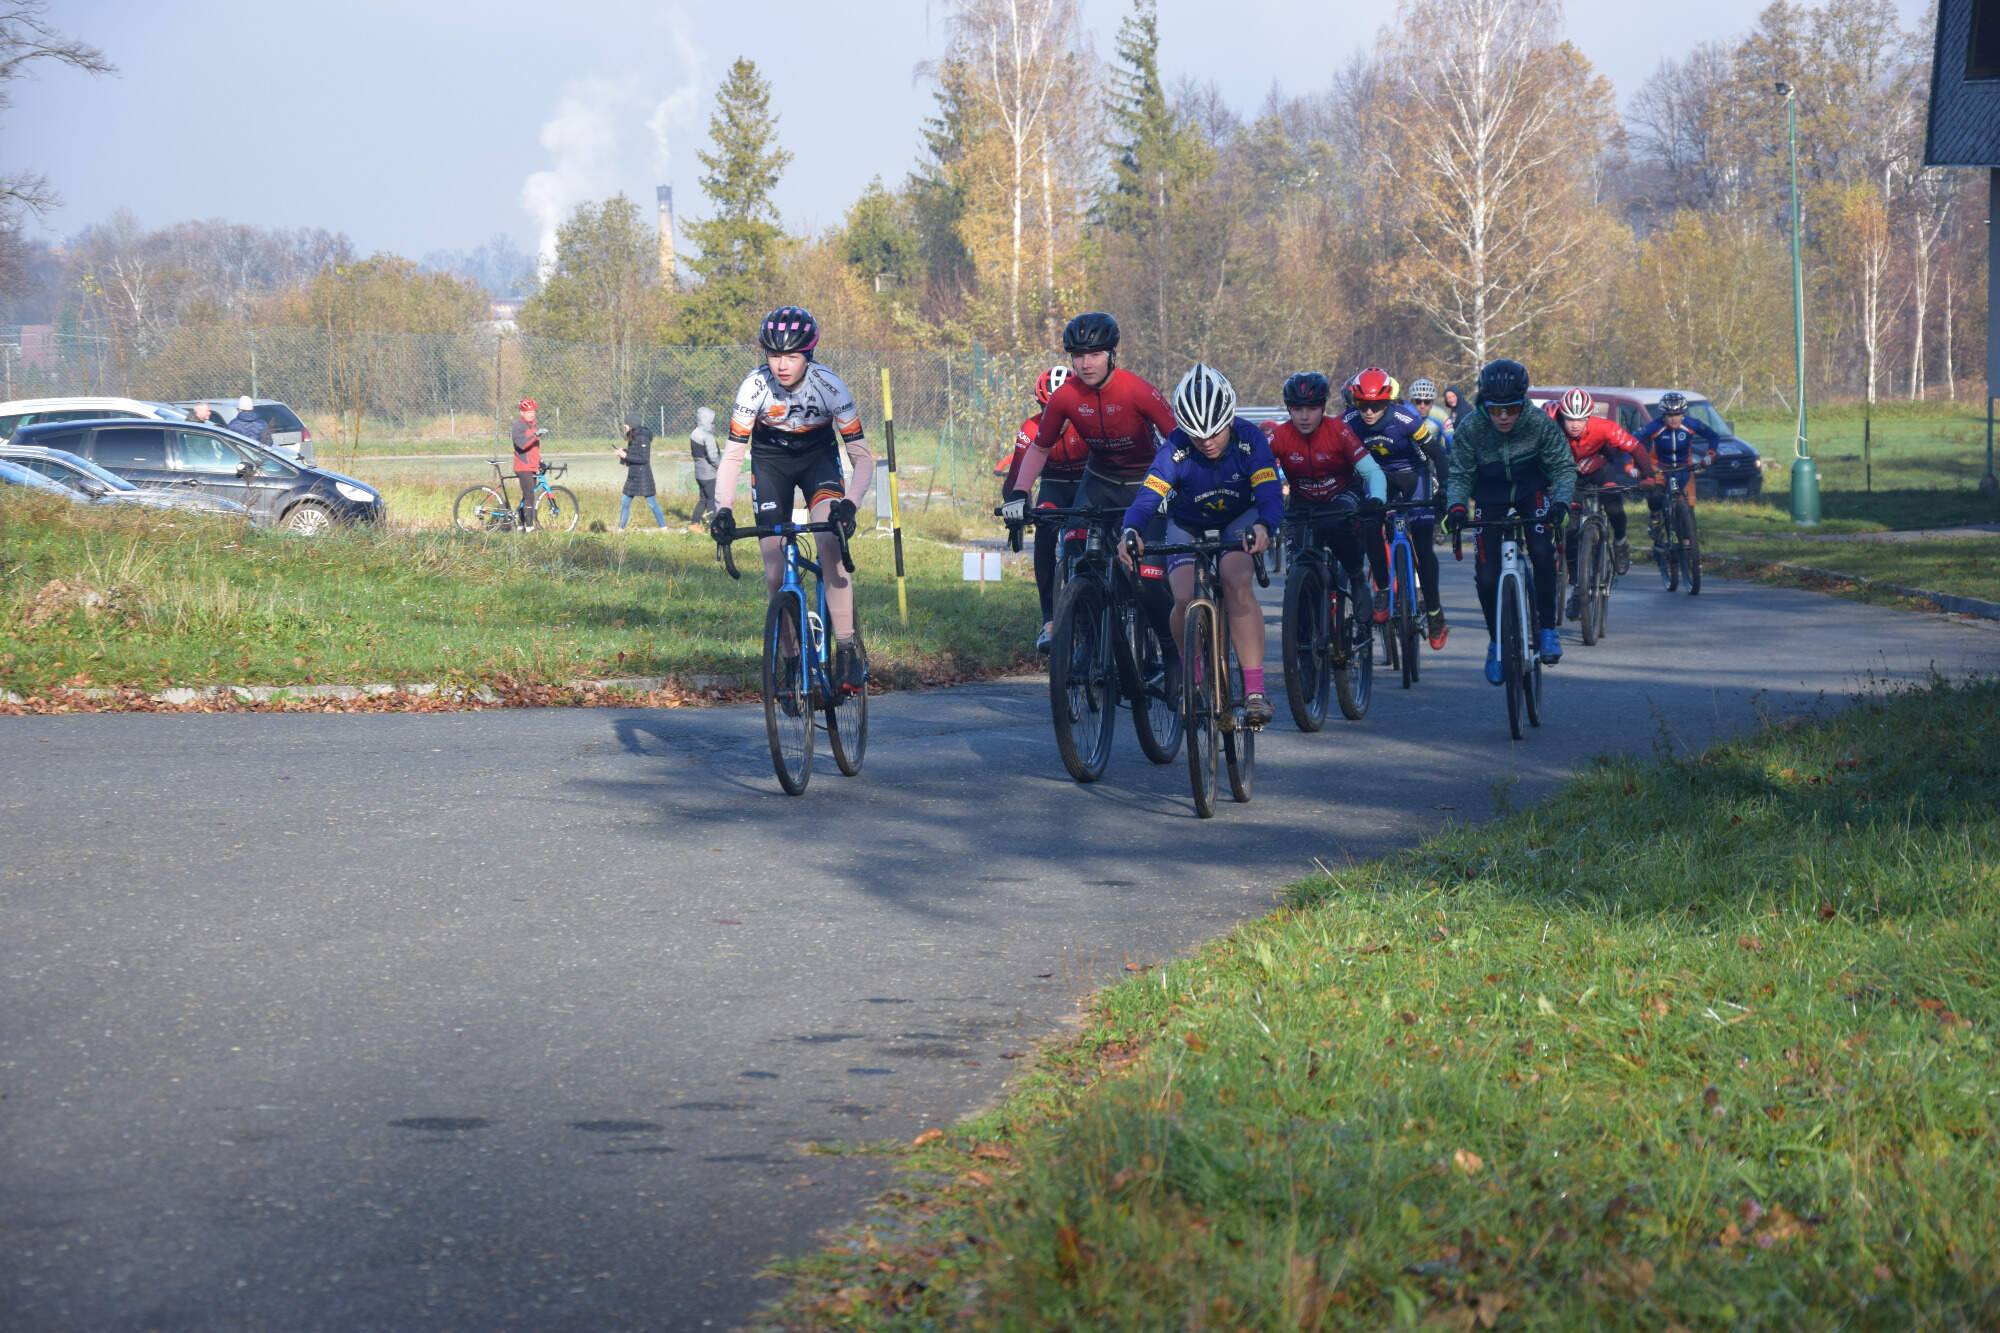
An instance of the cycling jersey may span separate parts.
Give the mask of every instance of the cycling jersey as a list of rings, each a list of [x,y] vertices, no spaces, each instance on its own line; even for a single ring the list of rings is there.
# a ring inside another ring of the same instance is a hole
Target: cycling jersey
[[[1163,505],[1171,522],[1189,530],[1219,529],[1253,509],[1271,533],[1279,532],[1283,517],[1283,498],[1273,454],[1259,427],[1239,416],[1232,423],[1232,437],[1216,460],[1205,457],[1178,427],[1169,434],[1126,513],[1122,526],[1143,530]]]
[[[1451,506],[1465,505],[1476,499],[1482,506],[1505,502],[1507,498],[1545,491],[1554,503],[1567,504],[1573,495],[1577,466],[1564,431],[1542,411],[1523,410],[1511,432],[1500,432],[1483,410],[1474,408],[1460,418],[1448,471],[1447,499]]]
[[[1073,482],[1081,478],[1089,452],[1088,446],[1072,425],[1065,423],[1062,431],[1040,475],[1044,482]],[[1003,476],[1002,493],[1016,489],[1019,470],[1027,449],[1034,444],[1042,417],[1038,415],[1029,417],[1022,423],[1012,450],[996,466],[995,471]]]
[[[1303,435],[1289,419],[1268,427],[1273,455],[1288,482],[1293,502],[1324,503],[1355,486],[1358,478],[1366,484],[1368,493],[1382,499],[1387,496],[1381,468],[1354,432],[1338,417],[1328,415],[1310,437]]]
[[[776,449],[796,453],[831,447],[836,432],[848,444],[863,439],[863,430],[853,396],[840,377],[822,365],[810,363],[796,388],[784,389],[768,365],[758,367],[740,384],[731,417],[729,436],[731,443],[749,442],[757,449]]]
[[[1039,423],[1035,445],[1049,450],[1059,443],[1065,426],[1072,427],[1088,448],[1088,470],[1113,481],[1132,482],[1145,477],[1160,449],[1160,440],[1176,429],[1172,409],[1156,387],[1125,369],[1113,368],[1101,386],[1087,387],[1080,375],[1073,375],[1052,395]]]
[[[1697,436],[1704,440],[1712,452],[1722,439],[1711,429],[1690,415],[1683,418],[1683,426],[1677,429],[1668,429],[1663,417],[1655,418],[1643,425],[1636,434],[1636,441],[1650,449],[1660,468],[1670,471],[1684,471],[1699,464],[1694,457],[1693,441]]]
[[[1587,418],[1583,435],[1570,441],[1580,484],[1615,485],[1640,472],[1650,472],[1654,470],[1643,446],[1632,436],[1608,419],[1592,416]],[[1626,455],[1621,459],[1613,459],[1615,454]]]
[[[1424,479],[1417,489],[1416,499],[1430,498],[1432,470],[1440,480],[1448,465],[1443,445],[1443,433],[1435,423],[1406,404],[1391,404],[1373,427],[1365,424],[1359,408],[1347,410],[1340,419],[1374,456],[1385,472],[1390,474],[1415,473]]]

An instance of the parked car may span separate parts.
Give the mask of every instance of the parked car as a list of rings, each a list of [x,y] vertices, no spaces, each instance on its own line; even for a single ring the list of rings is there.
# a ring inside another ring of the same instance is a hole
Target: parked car
[[[186,419],[186,412],[170,404],[120,397],[98,396],[25,399],[0,403],[0,442],[6,442],[21,426],[49,422],[123,417],[178,421]]]
[[[91,502],[102,504],[128,504],[250,519],[249,511],[240,503],[187,488],[141,488],[83,458],[63,450],[11,445],[0,446],[0,459],[43,476]]]
[[[253,409],[271,427],[273,448],[296,462],[314,463],[314,453],[310,432],[296,414],[282,401],[253,398]],[[214,414],[214,425],[226,425],[237,413],[237,398],[211,398],[177,403],[173,406],[189,412],[197,401],[206,402]]]
[[[142,487],[188,486],[201,493],[245,505],[255,521],[314,536],[339,523],[381,522],[387,510],[378,490],[356,479],[297,463],[221,427],[104,419],[23,427],[13,444],[65,450]]]
[[[1688,415],[1722,436],[1714,463],[1704,472],[1696,474],[1696,495],[1703,499],[1760,496],[1763,484],[1760,457],[1754,446],[1734,435],[1732,424],[1719,416],[1709,399],[1694,392],[1687,392]],[[1653,388],[1583,386],[1595,400],[1595,414],[1609,418],[1634,435],[1649,420],[1658,416],[1658,401],[1667,390]],[[1546,409],[1571,386],[1533,386],[1529,391],[1530,400]]]

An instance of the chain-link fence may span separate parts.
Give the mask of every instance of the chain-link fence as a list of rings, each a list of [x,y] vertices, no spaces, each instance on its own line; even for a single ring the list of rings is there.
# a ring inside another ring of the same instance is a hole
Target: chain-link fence
[[[0,398],[117,395],[164,402],[243,395],[283,401],[307,422],[322,454],[445,451],[479,448],[505,439],[520,397],[534,397],[558,447],[612,439],[624,414],[637,411],[665,443],[693,428],[698,407],[710,407],[724,426],[737,385],[763,358],[755,345],[708,347],[578,344],[527,335],[501,325],[448,334],[354,333],[322,329],[180,326],[142,348],[135,340],[43,330],[0,330]],[[1011,446],[1018,426],[1035,408],[1032,389],[1043,362],[992,354],[977,345],[957,350],[824,348],[819,359],[847,381],[880,453],[883,370],[891,378],[900,465],[908,490],[982,502],[993,495],[993,463]]]

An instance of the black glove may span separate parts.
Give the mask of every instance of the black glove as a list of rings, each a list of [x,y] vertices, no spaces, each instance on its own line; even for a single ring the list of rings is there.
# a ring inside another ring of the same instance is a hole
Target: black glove
[[[722,508],[715,513],[710,520],[709,531],[713,539],[720,543],[726,543],[733,540],[736,524],[732,509]]]
[[[1469,520],[1469,513],[1467,508],[1464,504],[1450,505],[1444,517],[1445,527],[1450,534],[1455,535],[1461,532]]]
[[[1441,489],[1433,497],[1433,509],[1434,515],[1439,521],[1445,517],[1446,506],[1444,493]]]
[[[851,499],[843,497],[834,501],[830,509],[829,518],[839,526],[843,542],[851,542],[856,532],[856,506]]]
[[[1028,492],[1019,489],[1006,491],[1003,496],[1002,515],[1005,521],[1011,524],[1024,522],[1029,499]]]
[[[1379,519],[1386,511],[1386,502],[1371,495],[1364,495],[1359,499],[1358,512],[1364,519]]]
[[[1550,510],[1544,517],[1552,535],[1560,535],[1570,510],[1566,504],[1557,503],[1550,506]]]

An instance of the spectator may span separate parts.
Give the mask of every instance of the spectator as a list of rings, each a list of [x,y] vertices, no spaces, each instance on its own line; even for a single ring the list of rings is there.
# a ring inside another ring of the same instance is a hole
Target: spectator
[[[241,395],[237,401],[237,413],[227,424],[228,429],[268,448],[273,445],[273,433],[269,424],[255,411],[253,401],[248,395]]]
[[[615,451],[627,469],[617,530],[625,530],[635,496],[645,498],[661,529],[666,527],[663,513],[656,497],[655,481],[650,462],[650,456],[653,434],[637,414],[628,414],[623,421],[624,444]]]
[[[190,419],[196,424],[217,427],[223,427],[223,423],[207,401],[196,401],[190,409]]]
[[[1455,385],[1446,387],[1443,391],[1440,401],[1449,414],[1452,428],[1455,430],[1465,410],[1460,390]]]
[[[517,419],[512,428],[513,466],[519,489],[519,531],[534,531],[535,495],[536,477],[542,469],[540,442],[547,432],[537,426],[537,405],[534,399],[526,398],[519,401]]]
[[[697,409],[697,426],[689,435],[694,475],[700,493],[692,520],[698,525],[705,525],[717,510],[715,492],[721,454],[712,428],[715,418],[714,410],[705,406]]]

